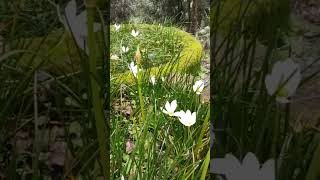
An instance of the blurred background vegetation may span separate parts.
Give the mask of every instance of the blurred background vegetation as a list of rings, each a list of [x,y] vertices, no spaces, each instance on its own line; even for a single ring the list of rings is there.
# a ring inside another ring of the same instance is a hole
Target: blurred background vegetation
[[[132,0],[134,1],[118,0],[119,1],[112,0],[111,3],[111,22],[147,22],[151,23],[156,22],[161,23],[165,22],[182,26],[190,32],[194,34],[197,30],[209,24],[209,18],[210,0],[174,0],[176,1],[168,0]]]

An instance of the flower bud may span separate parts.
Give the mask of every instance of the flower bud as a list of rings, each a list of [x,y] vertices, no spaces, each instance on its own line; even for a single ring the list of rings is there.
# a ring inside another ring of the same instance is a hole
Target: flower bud
[[[141,59],[141,54],[139,48],[139,46],[138,46],[136,51],[134,59],[135,59],[136,63],[140,65]]]

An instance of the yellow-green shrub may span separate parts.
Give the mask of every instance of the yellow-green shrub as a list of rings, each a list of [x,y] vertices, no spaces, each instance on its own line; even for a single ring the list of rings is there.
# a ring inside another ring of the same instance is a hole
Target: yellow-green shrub
[[[173,31],[181,38],[181,42],[184,48],[182,50],[179,58],[176,62],[176,64],[172,64],[171,62],[166,63],[156,67],[153,67],[145,71],[143,71],[156,76],[160,75],[165,76],[172,72],[184,73],[191,71],[199,66],[202,54],[203,49],[201,43],[194,37],[190,34],[178,28],[174,27],[162,27],[169,29]],[[111,73],[114,75],[113,78],[115,81],[115,83],[123,83],[129,85],[135,83],[135,78],[129,70],[124,73]],[[157,25],[139,24],[141,25],[136,25],[136,29],[157,29]],[[115,30],[112,27],[111,31]]]

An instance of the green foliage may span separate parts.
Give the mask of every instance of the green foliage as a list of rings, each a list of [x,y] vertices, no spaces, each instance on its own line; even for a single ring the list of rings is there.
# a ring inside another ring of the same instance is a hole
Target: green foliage
[[[179,53],[178,57],[172,57],[177,58],[155,67],[149,68],[147,73],[154,74],[152,75],[158,76],[161,74],[163,77],[171,72],[196,72],[199,67],[203,48],[199,41],[195,39],[192,35],[186,32],[174,27],[163,27],[164,29],[169,30],[174,32],[179,39],[183,48]],[[128,85],[132,85],[135,81],[134,77],[128,68],[126,73],[117,74],[117,72],[114,72],[114,78],[117,79],[117,83],[124,83]],[[159,28],[158,25],[151,25],[143,24],[141,25],[136,25],[137,29],[142,31],[148,29],[152,34],[152,30],[156,31]],[[158,36],[156,38],[162,38],[164,37]],[[147,61],[147,59],[142,59],[142,61]],[[154,47],[147,47],[151,49]],[[136,47],[131,47],[134,48]]]
[[[111,179],[119,179],[122,175],[126,179],[197,179],[204,178],[207,174],[209,160],[208,141],[208,133],[210,113],[208,103],[200,103],[200,97],[193,92],[192,86],[196,78],[189,73],[198,73],[202,51],[202,46],[192,35],[174,27],[165,27],[157,25],[139,24],[122,24],[119,32],[115,32],[113,27],[110,34],[115,34],[111,42],[111,53],[118,54],[121,43],[131,49],[127,55],[121,56],[119,60],[111,60],[116,62],[120,61],[126,63],[122,68],[126,68],[126,72],[117,72],[117,68],[112,68],[111,77],[111,102],[112,106],[111,115],[111,167],[110,171],[112,175]],[[168,116],[162,112],[167,100],[172,102],[175,98],[178,103],[177,111],[189,109],[197,114],[196,123],[190,127],[183,126],[176,117]],[[128,65],[133,59],[137,46],[142,52],[141,61],[137,68],[143,68],[136,79],[129,70]],[[146,52],[153,52],[157,51],[154,59],[158,59],[164,62],[147,66],[143,63],[151,60]],[[135,38],[129,34],[133,28],[142,34]],[[151,74],[155,76],[155,85],[150,82]],[[181,44],[182,49],[175,49],[177,44]],[[159,40],[159,44],[152,43]]]
[[[117,73],[124,72],[128,70],[127,66],[131,62],[134,55],[138,46],[140,47],[142,58],[145,60],[141,62],[142,69],[146,69],[160,65],[166,63],[175,58],[180,52],[184,45],[181,39],[178,35],[177,30],[169,27],[165,27],[158,25],[153,25],[141,24],[137,25],[129,24],[122,24],[119,32],[115,32],[112,30],[110,35],[110,39],[111,46],[110,51],[112,55],[116,54],[120,56],[120,60],[116,61],[111,61],[111,71]],[[140,34],[136,37],[131,36],[131,30],[139,31]],[[127,53],[122,52],[121,48],[122,46],[130,48]]]
[[[111,3],[112,12],[111,10],[111,22],[128,22],[134,20],[140,23],[144,22],[148,23],[155,22],[168,22],[180,25],[184,25],[188,26],[190,18],[193,14],[190,14],[190,7],[191,1],[181,0],[174,0],[176,1],[168,0],[143,0],[121,1],[113,0]],[[210,0],[199,0],[201,9],[199,13],[201,16],[205,24],[207,24],[210,4]]]
[[[211,10],[211,14],[214,19],[211,19],[212,27],[217,29],[226,36],[231,33],[236,31],[245,33],[245,37],[249,37],[253,38],[257,36],[260,41],[265,43],[269,41],[276,36],[280,36],[286,34],[290,31],[290,13],[291,11],[290,0],[259,0],[255,1],[251,0],[225,0],[221,1],[214,2]],[[217,17],[214,15],[218,13]]]
[[[269,159],[275,159],[276,179],[287,179],[298,180],[307,178],[316,179],[318,175],[316,168],[318,164],[319,150],[317,146],[319,142],[318,133],[309,127],[302,128],[300,123],[308,120],[293,116],[290,103],[285,105],[276,102],[275,97],[268,94],[265,83],[266,75],[271,71],[270,67],[277,61],[282,61],[276,56],[277,48],[277,38],[283,33],[289,32],[289,8],[290,3],[286,0],[278,1],[269,0],[263,1],[239,1],[224,0],[214,4],[211,19],[213,24],[211,57],[213,61],[213,70],[211,74],[211,91],[214,97],[213,105],[212,124],[215,129],[215,141],[212,150],[211,158],[223,157],[228,153],[234,154],[238,159],[242,159],[247,152],[253,152],[262,163]],[[261,47],[259,41],[265,42],[266,46]],[[302,80],[299,88],[303,87],[302,83],[309,78]],[[287,53],[283,59],[291,55]]]
[[[209,104],[205,103],[200,103],[199,98],[192,90],[192,86],[195,80],[189,75],[182,76],[179,74],[175,73],[170,76],[166,76],[164,82],[160,78],[156,78],[156,82],[153,86],[149,81],[150,76],[145,77],[140,84],[144,100],[145,121],[141,121],[141,107],[139,101],[138,89],[137,85],[128,87],[124,86],[111,86],[112,107],[111,116],[111,127],[112,131],[111,136],[111,167],[110,171],[112,175],[111,179],[117,179],[122,175],[127,179],[198,179],[205,176],[208,168],[208,160],[204,161],[207,154],[208,156],[209,139],[208,131],[209,127]],[[175,99],[179,102],[176,111],[189,109],[193,112],[197,112],[197,119],[195,124],[190,127],[183,126],[176,117],[171,117],[165,114],[161,110],[167,101],[171,101]],[[128,115],[120,109],[128,109],[128,106],[132,108]],[[128,144],[133,146],[132,150],[128,151]],[[115,108],[115,104],[118,104],[119,108]]]
[[[60,24],[56,16],[56,12],[54,8],[48,2],[48,0],[22,0],[24,1],[16,0],[11,1],[0,1],[0,24],[4,26],[4,29],[0,31],[1,34],[8,39],[9,37],[11,41],[16,37],[22,37],[26,38],[43,36],[49,32],[52,27],[56,27]]]

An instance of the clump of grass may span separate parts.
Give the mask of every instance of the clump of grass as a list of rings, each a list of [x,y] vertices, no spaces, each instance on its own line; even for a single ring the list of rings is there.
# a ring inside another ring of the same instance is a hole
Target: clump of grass
[[[179,72],[183,73],[188,72],[192,74],[197,74],[200,69],[200,62],[203,48],[199,41],[195,39],[192,35],[178,28],[172,27],[164,27],[161,25],[138,24],[135,28],[131,28],[131,30],[141,31],[138,29],[149,29],[149,33],[154,35],[153,39],[155,39],[160,43],[155,47],[151,46],[143,49],[140,48],[142,56],[146,61],[142,61],[140,65],[144,68],[150,73],[157,76],[158,74],[167,75],[172,71]],[[132,63],[135,47],[133,47],[133,51],[131,47],[131,51],[132,56],[127,55],[128,53],[123,53],[120,57],[124,54],[125,58],[119,58],[118,54],[111,54],[111,64],[117,64],[122,66],[124,73],[120,72],[115,68],[111,68],[111,79],[115,79],[114,83],[125,83],[128,85],[132,85],[135,81],[132,75],[128,71],[125,67],[127,67]],[[175,52],[169,48],[177,48],[174,46],[164,46],[165,42],[169,42],[172,40],[163,40],[163,39],[168,38],[172,38],[165,34],[153,33],[153,31],[158,31],[159,28],[174,33],[179,41],[181,48],[173,54],[169,55],[163,54],[165,52],[163,50],[159,50],[159,47],[166,49],[168,51]],[[161,58],[158,65],[153,67],[143,65],[147,64],[151,64],[153,63],[152,59],[157,55],[154,54],[159,54]],[[139,40],[139,36],[134,39],[137,44],[140,40],[142,45],[145,41],[143,38]],[[152,53],[147,56],[145,55],[144,51],[152,51],[157,53]],[[115,41],[113,46],[117,47],[122,41]],[[130,30],[127,35],[125,36],[130,36]],[[162,43],[158,39],[162,39],[163,45]],[[115,33],[119,33],[117,29]],[[123,49],[127,49],[124,46]]]
[[[209,104],[201,104],[199,96],[193,90],[195,79],[187,70],[185,74],[173,71],[169,74],[160,70],[155,74],[149,70],[147,66],[143,66],[144,62],[150,60],[141,53],[142,57],[136,54],[134,62],[142,70],[137,72],[133,84],[118,84],[114,81],[111,87],[111,101],[112,105],[111,120],[111,167],[110,171],[113,175],[112,179],[116,179],[123,176],[127,179],[197,179],[206,177],[208,166],[208,158],[204,161],[206,155],[208,155],[208,146],[209,139],[208,135],[209,123]],[[189,127],[185,126],[180,122],[178,117],[166,115],[161,109],[165,107],[166,101],[171,102],[177,100],[177,111],[182,110],[184,111],[189,110],[196,113],[196,123]],[[160,41],[159,45],[155,46],[149,44],[145,47],[151,51],[165,52],[162,48],[167,48],[167,52],[175,52],[168,60],[168,65],[167,72],[174,68],[175,61],[178,53],[173,50],[174,46],[165,46],[167,35],[158,33],[154,34],[145,35],[156,41]],[[136,45],[141,49],[140,43],[144,44],[143,39],[137,39]],[[133,59],[133,53],[127,57]],[[134,45],[134,52],[138,48]],[[155,83],[150,80],[154,77]],[[136,70],[129,73],[136,73]],[[126,70],[129,70],[128,65]]]
[[[101,64],[95,63],[100,49],[90,57],[90,65],[86,54],[78,49],[69,33],[64,29],[58,28],[54,22],[52,26],[47,27],[46,32],[42,33],[43,37],[31,36],[26,37],[14,28],[10,35],[4,37],[9,46],[1,57],[0,65],[3,70],[0,76],[4,83],[0,85],[1,121],[1,143],[7,146],[1,146],[1,169],[0,178],[9,179],[32,179],[55,178],[59,179],[76,178],[83,178],[96,179],[105,176],[107,170],[106,141],[107,133],[103,131],[104,121],[103,109],[102,105],[103,101],[102,93],[104,85],[97,82],[102,82]],[[96,41],[91,30],[94,7],[89,13],[90,50],[94,45]],[[57,13],[47,1],[40,1],[39,5],[44,2],[51,7],[52,13]],[[23,25],[33,26],[32,23],[21,24],[17,21],[16,27]],[[19,14],[15,14],[17,19],[21,18]],[[15,41],[8,41],[11,37]],[[20,1],[28,3],[32,1]],[[68,34],[68,40],[64,39]],[[55,57],[61,61],[55,61]],[[99,159],[99,151],[102,153]],[[66,61],[68,65],[64,68]],[[21,4],[21,8],[26,7]],[[6,160],[2,161],[4,156]]]
[[[240,5],[234,21],[227,26],[221,21],[222,15],[221,11],[225,6],[227,2],[219,1],[212,5],[213,10],[211,17],[212,28],[211,55],[212,61],[211,82],[211,89],[214,97],[213,101],[212,124],[214,127],[215,140],[211,156],[212,159],[224,157],[227,153],[231,153],[242,160],[248,152],[252,152],[256,155],[260,162],[264,162],[270,159],[275,159],[275,165],[272,169],[277,179],[305,179],[307,174],[313,177],[317,173],[313,168],[314,164],[313,157],[318,158],[318,152],[314,150],[319,142],[317,133],[311,129],[307,129],[301,130],[295,123],[301,121],[290,114],[290,103],[285,105],[277,103],[275,95],[268,94],[266,86],[266,77],[272,70],[271,68],[276,61],[281,61],[284,59],[276,59],[275,54],[279,45],[278,39],[282,32],[272,22],[260,20],[264,26],[269,26],[271,33],[266,36],[261,37],[265,31],[259,31],[260,26],[256,24],[253,28],[257,28],[250,38],[247,35],[246,26],[247,20],[245,17],[249,14],[250,9],[253,5],[249,2],[243,1]],[[262,42],[267,42],[262,54],[257,54]],[[310,77],[305,77],[300,84],[300,86]],[[221,34],[221,30],[227,29],[226,34]],[[217,173],[211,177],[217,179]],[[290,51],[288,51],[288,58],[290,58]],[[281,1],[280,4],[288,1]],[[213,167],[219,164],[212,164]],[[234,29],[235,26],[240,29]]]
[[[165,179],[176,178],[198,178],[201,176],[200,167],[203,163],[204,157],[208,151],[208,146],[209,138],[207,133],[208,129],[209,116],[206,115],[209,111],[209,104],[200,104],[199,99],[192,90],[193,80],[190,81],[190,76],[186,76],[182,77],[176,74],[171,77],[165,77],[164,83],[160,78],[156,79],[156,84],[152,85],[148,78],[144,78],[141,83],[145,112],[145,121],[141,121],[141,108],[139,103],[138,86],[114,89],[114,94],[111,101],[121,107],[117,110],[113,107],[111,115],[111,125],[112,129],[111,138],[111,172],[116,172],[113,178],[123,176],[130,179],[134,179],[139,177],[148,179],[153,178]],[[189,109],[197,114],[197,121],[193,126],[187,127],[180,123],[177,117],[171,117],[165,114],[161,110],[167,101],[172,102],[175,98],[178,103],[177,110],[184,110]],[[170,83],[174,77],[178,81],[175,83]],[[120,111],[122,105],[125,111]],[[132,146],[132,150],[127,149]]]
[[[111,71],[119,73],[127,71],[127,65],[131,62],[138,44],[140,48],[142,56],[147,61],[143,61],[141,65],[145,69],[169,62],[172,58],[181,51],[183,47],[182,44],[181,39],[173,29],[159,25],[155,25],[150,27],[141,25],[126,24],[122,24],[119,32],[115,32],[113,27],[110,35],[111,39],[111,48],[110,50],[111,54],[116,54],[121,57],[119,61],[111,61]],[[136,38],[131,35],[132,30],[135,30],[139,32],[139,34]],[[122,52],[121,48],[122,46],[130,48],[127,53]]]

